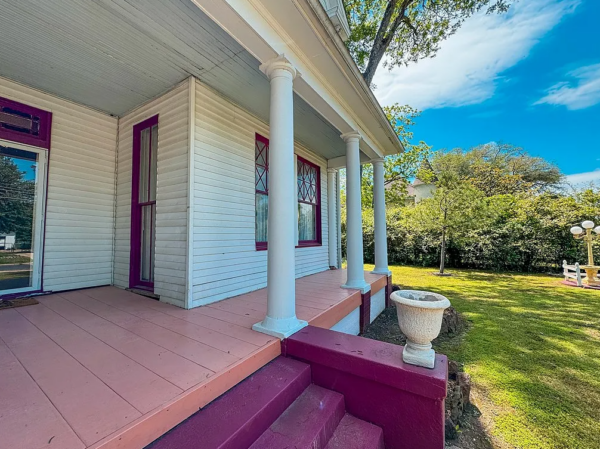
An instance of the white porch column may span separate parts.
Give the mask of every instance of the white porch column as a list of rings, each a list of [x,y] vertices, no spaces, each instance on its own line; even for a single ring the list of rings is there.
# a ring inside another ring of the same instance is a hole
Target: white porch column
[[[293,101],[293,81],[296,75],[296,70],[283,54],[262,64],[260,68],[269,78],[271,87],[270,96],[269,162],[268,231],[267,280],[267,314],[263,321],[254,325],[254,330],[284,339],[307,325],[306,321],[297,320],[295,309],[295,229],[298,225],[295,221],[295,211],[297,207],[295,192],[297,188],[294,166]]]
[[[373,190],[374,224],[375,267],[372,273],[383,274],[389,276],[391,273],[388,267],[387,239],[386,216],[384,177],[384,159],[381,158],[372,160],[373,168]]]
[[[337,169],[327,169],[327,190],[328,212],[328,239],[329,261],[329,267],[338,267],[337,257],[338,255],[337,246],[337,200],[336,196],[337,190]]]
[[[363,294],[370,290],[370,285],[365,281],[364,274],[364,262],[362,228],[361,191],[360,157],[359,146],[361,136],[357,131],[346,133],[341,135],[346,144],[346,200],[347,222],[347,282],[341,287],[345,288],[360,289]]]

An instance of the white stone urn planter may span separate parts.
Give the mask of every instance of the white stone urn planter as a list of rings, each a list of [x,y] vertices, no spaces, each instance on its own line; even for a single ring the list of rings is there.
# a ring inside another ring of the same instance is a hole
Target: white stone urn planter
[[[430,342],[437,337],[440,333],[444,310],[451,305],[449,300],[442,295],[426,291],[408,290],[399,290],[391,294],[391,298],[396,307],[399,325],[402,332],[407,338],[407,342],[403,352],[403,362],[410,364],[433,369],[435,364],[435,353]]]

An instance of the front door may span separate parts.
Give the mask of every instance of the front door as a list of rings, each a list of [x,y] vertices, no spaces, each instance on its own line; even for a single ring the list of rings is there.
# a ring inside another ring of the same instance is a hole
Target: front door
[[[154,291],[155,235],[157,162],[158,136],[158,114],[134,126],[133,130],[132,189],[130,275],[130,288],[139,288]]]
[[[46,180],[46,150],[13,142],[0,140],[0,296],[39,290],[41,289],[41,277],[43,225]]]

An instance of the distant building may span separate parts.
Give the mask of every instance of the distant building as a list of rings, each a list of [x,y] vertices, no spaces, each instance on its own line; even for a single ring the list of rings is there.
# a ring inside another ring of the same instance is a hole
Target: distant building
[[[414,203],[416,204],[425,199],[432,197],[435,190],[435,184],[425,183],[417,178],[408,187],[408,196],[414,198]]]
[[[10,233],[8,234],[0,234],[0,250],[13,250],[15,247],[16,238],[15,233]]]

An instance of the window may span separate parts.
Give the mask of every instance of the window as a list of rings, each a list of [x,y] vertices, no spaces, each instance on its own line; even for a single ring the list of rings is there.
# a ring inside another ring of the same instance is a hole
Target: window
[[[268,211],[268,162],[269,140],[262,136],[256,133],[255,140],[255,200],[256,208],[255,227],[256,249],[267,249],[267,233]]]
[[[318,166],[298,157],[297,162],[298,202],[298,234],[299,246],[317,245],[321,243],[321,222],[320,199],[320,171]]]
[[[298,156],[297,161],[298,215],[298,246],[316,246],[321,244],[320,171],[320,167]],[[269,140],[256,133],[255,140],[255,227],[256,250],[262,250],[267,249],[268,199],[268,172]]]
[[[51,120],[52,116],[50,112],[45,111],[0,97],[0,139],[3,139],[15,142],[39,147],[49,149],[50,145],[50,136]]]
[[[155,246],[156,240],[156,192],[158,137],[158,114],[138,124],[133,127],[133,153],[131,232],[130,267],[130,288],[140,288],[153,291],[154,285]]]

